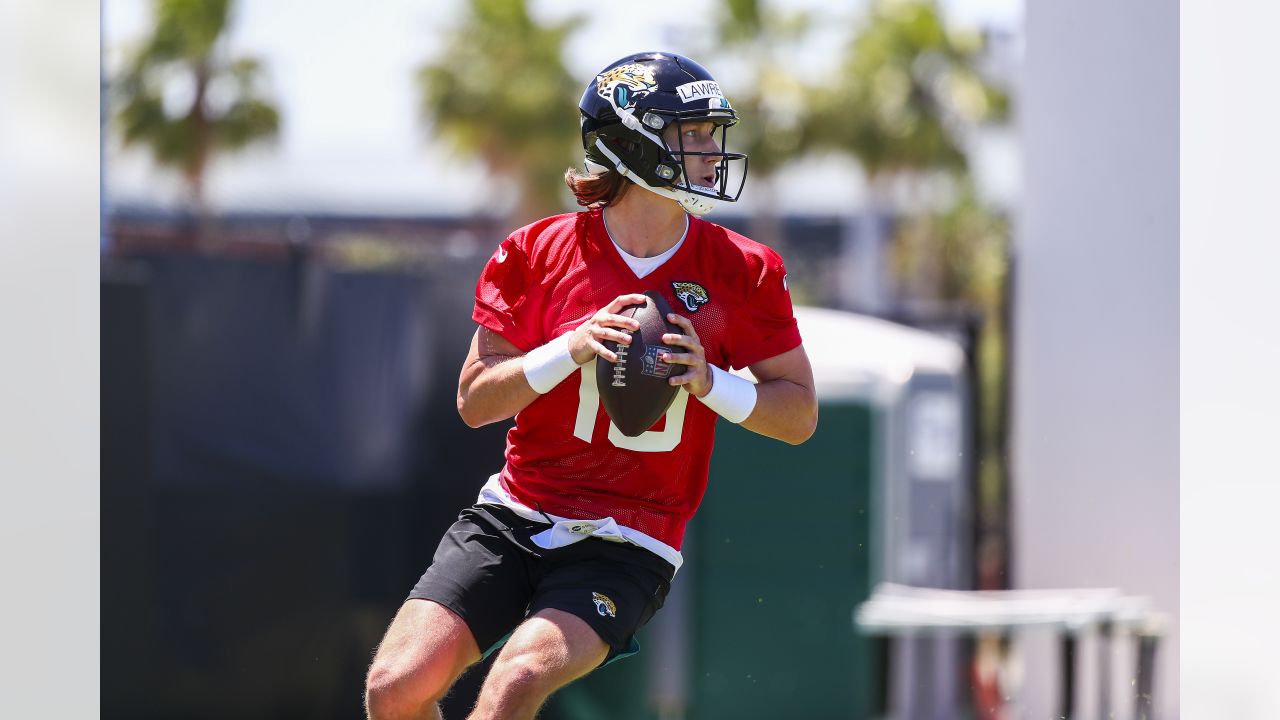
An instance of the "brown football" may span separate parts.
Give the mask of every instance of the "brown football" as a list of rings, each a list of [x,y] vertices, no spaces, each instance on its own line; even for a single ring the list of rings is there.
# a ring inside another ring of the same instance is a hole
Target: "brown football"
[[[607,341],[603,344],[618,355],[618,363],[611,363],[599,357],[596,362],[597,384],[602,404],[612,421],[625,436],[635,437],[651,428],[670,406],[680,388],[668,384],[668,377],[683,374],[685,366],[669,364],[658,359],[659,353],[684,351],[663,344],[661,338],[664,333],[682,334],[679,327],[667,321],[665,316],[673,311],[662,296],[654,291],[648,291],[646,304],[626,306],[619,314],[636,319],[641,326],[632,335],[632,343],[628,345]]]

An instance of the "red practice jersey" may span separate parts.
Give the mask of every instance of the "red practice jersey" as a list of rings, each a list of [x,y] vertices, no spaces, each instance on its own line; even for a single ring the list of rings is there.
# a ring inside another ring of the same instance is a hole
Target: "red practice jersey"
[[[801,343],[786,283],[786,269],[778,254],[766,246],[707,221],[691,217],[683,246],[670,258],[645,278],[636,277],[606,233],[600,209],[545,218],[511,234],[487,263],[478,282],[473,319],[526,352],[572,330],[621,294],[659,291],[676,312],[689,318],[701,339],[708,362],[724,368],[741,368],[793,349]],[[507,438],[506,463],[499,482],[517,501],[550,514],[577,519],[612,519],[679,550],[686,524],[702,500],[706,487],[717,414],[682,389],[663,418],[639,437],[626,437],[613,427],[598,397],[593,360],[518,413]]]

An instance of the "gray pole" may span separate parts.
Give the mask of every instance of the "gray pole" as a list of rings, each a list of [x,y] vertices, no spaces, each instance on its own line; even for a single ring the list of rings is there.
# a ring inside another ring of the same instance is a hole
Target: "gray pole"
[[[1098,683],[1099,713],[1098,717],[1104,720],[1112,717],[1111,708],[1112,704],[1111,695],[1111,675],[1114,627],[1112,621],[1104,621],[1099,625],[1098,638]]]
[[[1060,653],[1060,706],[1059,716],[1065,720],[1073,720],[1074,714],[1075,678],[1075,662],[1078,639],[1075,629],[1068,629],[1063,631],[1061,638]]]
[[[1159,639],[1159,635],[1146,630],[1139,634],[1137,639],[1138,649],[1135,707],[1135,719],[1140,720],[1151,720],[1154,716],[1154,700],[1153,696],[1154,686],[1155,660]]]

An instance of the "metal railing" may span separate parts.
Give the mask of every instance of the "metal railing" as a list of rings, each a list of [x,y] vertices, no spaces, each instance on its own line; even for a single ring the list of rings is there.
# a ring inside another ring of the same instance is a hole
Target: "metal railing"
[[[1110,652],[1118,636],[1136,637],[1135,719],[1152,720],[1154,711],[1152,697],[1155,657],[1165,618],[1152,610],[1146,598],[1126,595],[1113,588],[986,591],[945,590],[884,583],[877,586],[869,599],[854,611],[854,627],[864,634],[888,638],[935,636],[974,636],[987,632],[1008,633],[1029,629],[1045,629],[1060,635],[1058,717],[1070,720],[1089,716],[1076,708],[1076,662],[1081,634],[1097,629],[1100,640],[1097,718],[1113,717]],[[883,676],[881,717],[895,717],[888,698],[894,669],[889,656]]]

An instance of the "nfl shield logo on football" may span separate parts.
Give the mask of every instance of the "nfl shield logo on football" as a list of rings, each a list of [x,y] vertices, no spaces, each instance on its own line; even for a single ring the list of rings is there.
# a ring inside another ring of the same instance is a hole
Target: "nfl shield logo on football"
[[[665,378],[669,376],[670,372],[670,365],[666,362],[659,359],[660,353],[669,352],[669,348],[658,345],[652,345],[647,347],[645,353],[642,357],[642,366],[641,373],[647,375],[659,378]]]

